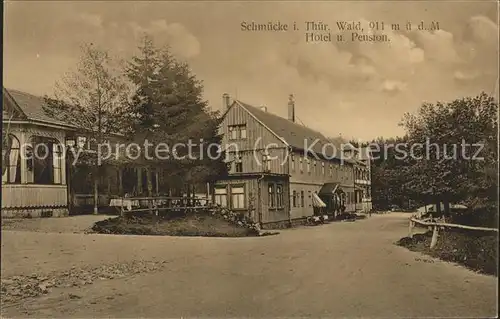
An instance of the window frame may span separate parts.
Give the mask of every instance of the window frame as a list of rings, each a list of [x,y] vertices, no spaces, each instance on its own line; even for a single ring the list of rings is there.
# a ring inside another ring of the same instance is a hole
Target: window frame
[[[275,183],[269,183],[268,186],[268,205],[269,209],[276,209],[276,187]]]
[[[234,161],[234,169],[235,173],[242,173],[243,171],[243,165],[242,156],[240,155],[236,155],[236,159]]]
[[[7,138],[11,138],[10,143],[10,148],[7,159],[7,167],[5,172],[2,176],[2,184],[22,184],[21,175],[21,161],[23,156],[21,156],[21,145],[18,138],[13,134],[7,134]],[[11,156],[13,150],[17,151],[17,157],[16,155],[15,165],[12,165],[11,160]],[[12,182],[11,173],[11,169],[15,167],[15,172],[16,176]],[[5,175],[5,180],[4,178]]]
[[[246,209],[247,208],[246,199],[246,189],[245,184],[230,184],[229,187],[230,207],[231,209],[238,210]],[[238,195],[242,196],[242,207],[234,207],[234,204],[233,195]],[[242,192],[235,193],[234,194],[233,189],[242,189]]]
[[[228,185],[215,185],[213,195],[214,193],[214,204],[218,205],[222,207],[227,208],[229,207],[228,198]],[[217,202],[217,198],[220,197],[222,198],[225,197],[225,205],[219,205]],[[223,193],[217,193],[216,190],[218,189],[223,189],[226,191]]]
[[[57,185],[61,185],[63,184],[62,177],[63,155],[63,151],[64,151],[60,143],[55,143],[57,144],[52,144],[53,149],[52,160],[52,175],[53,184]],[[55,182],[56,176],[56,171],[58,171],[58,174],[59,182]],[[58,166],[56,168],[56,162]],[[57,158],[54,156],[57,155]]]
[[[25,157],[28,172],[26,184],[41,185],[63,185],[63,180],[62,175],[64,171],[64,146],[56,138],[39,135],[32,135],[28,140],[26,152],[29,148],[32,153],[31,158],[29,159]],[[50,178],[51,182],[48,183],[37,181],[37,177],[41,177],[36,173],[37,165],[34,152],[39,144],[46,144],[49,153],[44,160],[49,168],[50,165]],[[56,153],[60,154],[58,159],[59,167],[59,182],[55,182],[55,172],[56,168],[53,163],[56,161],[54,148],[56,144],[61,151]]]
[[[261,164],[263,171],[271,171],[271,160],[269,153],[263,153],[262,156],[262,162]]]
[[[276,183],[275,185],[276,201],[276,208],[279,209],[283,209],[285,205],[284,204],[284,185],[280,183]],[[279,192],[277,191],[280,190]]]
[[[231,140],[243,140],[247,139],[248,134],[247,129],[247,125],[245,124],[237,124],[233,125],[228,125],[228,131],[229,135],[228,139]]]

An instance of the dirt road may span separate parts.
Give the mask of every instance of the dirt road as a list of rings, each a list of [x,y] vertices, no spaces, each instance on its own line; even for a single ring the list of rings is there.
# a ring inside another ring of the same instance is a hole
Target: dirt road
[[[89,266],[115,262],[125,263],[136,260],[163,261],[165,266],[159,271],[128,276],[124,278],[97,281],[90,285],[72,288],[55,288],[49,294],[14,305],[3,305],[3,315],[10,317],[25,316],[38,317],[288,317],[294,316],[353,317],[488,317],[496,315],[496,278],[477,274],[459,266],[434,260],[392,244],[407,233],[407,215],[394,213],[349,223],[340,223],[282,231],[280,235],[260,238],[192,238],[115,236],[4,231],[2,235],[2,278],[25,274],[67,270],[72,267]]]

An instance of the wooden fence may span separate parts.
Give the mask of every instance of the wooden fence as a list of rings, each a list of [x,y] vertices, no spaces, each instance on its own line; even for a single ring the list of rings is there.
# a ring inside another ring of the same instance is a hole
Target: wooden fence
[[[409,233],[408,237],[413,239],[413,230],[417,223],[418,224],[423,226],[432,227],[433,231],[430,247],[432,250],[436,246],[439,235],[439,229],[444,229],[445,227],[452,228],[457,228],[461,229],[481,231],[490,232],[497,232],[498,234],[498,229],[496,228],[477,227],[464,225],[446,223],[444,222],[437,222],[430,219],[421,220],[414,217],[411,217],[409,221]]]
[[[209,198],[191,197],[175,197],[158,196],[154,197],[125,197],[115,198],[110,201],[110,205],[118,208],[122,217],[125,213],[130,214],[141,212],[149,212],[158,216],[160,211],[185,211],[185,212],[205,209],[212,206]]]

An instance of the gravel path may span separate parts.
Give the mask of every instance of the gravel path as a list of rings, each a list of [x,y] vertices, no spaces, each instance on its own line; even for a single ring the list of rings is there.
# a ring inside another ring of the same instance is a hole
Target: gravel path
[[[51,233],[83,233],[89,230],[95,222],[116,216],[106,215],[83,215],[79,216],[56,218],[10,219],[2,219],[2,230],[8,230],[27,231]]]
[[[2,279],[12,280],[13,276],[43,276],[60,278],[73,277],[64,273],[86,274],[92,278],[92,284],[72,286],[63,280],[61,284],[46,289],[51,291],[35,298],[30,297],[17,304],[3,304],[4,316],[59,317],[287,317],[295,316],[356,317],[490,317],[497,313],[496,278],[477,274],[462,267],[432,259],[392,244],[407,233],[407,215],[394,213],[370,218],[352,223],[335,223],[327,225],[286,230],[277,236],[250,238],[192,238],[41,233],[17,231],[4,231],[2,235]],[[98,275],[117,271],[120,275],[111,278]]]

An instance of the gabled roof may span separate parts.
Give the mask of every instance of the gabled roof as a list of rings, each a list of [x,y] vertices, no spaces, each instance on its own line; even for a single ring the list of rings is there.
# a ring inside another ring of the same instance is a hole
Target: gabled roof
[[[15,108],[19,108],[28,120],[39,121],[52,124],[59,125],[74,127],[74,125],[56,119],[49,116],[44,112],[43,107],[45,104],[44,98],[27,93],[16,90],[3,88],[3,92],[13,103]]]
[[[233,107],[236,103],[252,115],[260,122],[294,149],[300,150],[311,149],[319,156],[323,155],[325,157],[330,158],[340,158],[342,144],[337,140],[333,140],[326,137],[321,133],[307,127],[261,109],[237,100],[230,106]]]

